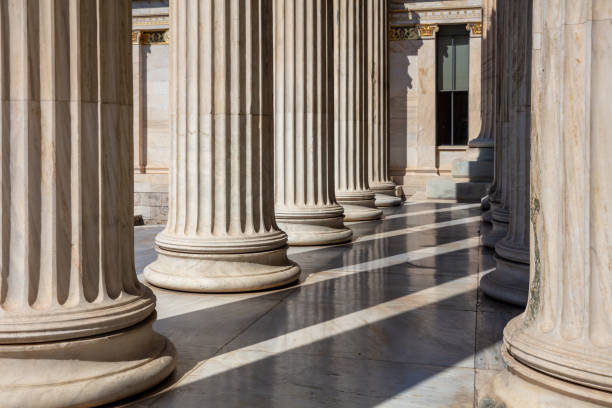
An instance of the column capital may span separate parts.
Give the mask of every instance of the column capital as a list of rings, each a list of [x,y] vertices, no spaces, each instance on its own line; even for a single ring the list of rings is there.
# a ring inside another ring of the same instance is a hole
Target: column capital
[[[421,39],[434,39],[436,38],[436,34],[439,30],[439,25],[437,24],[419,24],[421,25],[417,25],[418,32]]]
[[[482,24],[481,22],[477,22],[475,23],[468,23],[466,26],[466,30],[470,32],[470,37],[482,37]]]

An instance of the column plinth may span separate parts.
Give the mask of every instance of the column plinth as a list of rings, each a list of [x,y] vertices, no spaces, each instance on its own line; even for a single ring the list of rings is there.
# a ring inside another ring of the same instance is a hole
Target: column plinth
[[[591,0],[560,2],[552,0],[534,0],[532,91],[530,233],[530,281],[528,301],[525,312],[510,322],[504,330],[503,357],[508,367],[481,393],[480,406],[585,408],[612,406],[612,275],[611,271],[612,223],[608,203],[612,202],[612,189],[609,182],[609,158],[612,154],[612,141],[609,136],[612,108],[607,102],[612,91],[608,72],[611,63],[612,14],[608,4]]]
[[[369,188],[368,163],[367,106],[367,68],[365,49],[367,32],[366,27],[366,0],[334,0],[334,109],[335,153],[335,185],[337,202],[343,206],[345,214],[345,221],[359,221],[380,219],[383,212],[375,207],[375,193]]]
[[[287,233],[289,245],[321,245],[341,243],[351,240],[352,231],[344,225],[344,210],[336,201],[334,186],[333,155],[334,150],[333,123],[333,49],[332,45],[333,25],[333,3],[326,0],[314,0],[306,2],[297,2],[293,0],[276,0],[275,9],[275,139],[275,164],[276,192],[275,213],[278,226]]]
[[[170,289],[200,292],[232,292],[265,289],[296,281],[301,269],[286,258],[287,235],[277,228],[274,216],[273,90],[272,83],[273,19],[271,2],[230,2],[223,0],[170,2],[170,15],[172,31],[170,72],[171,82],[171,156],[168,224],[155,240],[159,259],[145,268],[145,277],[151,284]]]
[[[483,232],[482,241],[482,245],[489,248],[494,249],[497,243],[507,235],[510,218],[509,208],[501,206],[501,203],[491,203],[490,217],[492,226],[491,229],[487,229],[485,234]]]
[[[0,381],[0,404],[5,407],[88,406],[104,404],[138,393],[160,382],[174,370],[174,353],[171,343],[153,331],[155,297],[149,289],[139,283],[134,270],[133,227],[132,103],[131,46],[127,40],[131,29],[131,5],[130,1],[94,2],[77,0],[63,3],[39,2],[4,2],[0,7],[0,48],[0,89],[2,125],[0,132],[0,329],[0,366],[4,371]]]
[[[367,35],[367,44],[366,48],[368,89],[367,104],[367,134],[369,158],[368,165],[369,187],[375,194],[375,206],[380,207],[396,206],[401,204],[401,199],[396,196],[396,186],[389,176],[389,105],[388,74],[388,5],[386,1],[366,0]]]

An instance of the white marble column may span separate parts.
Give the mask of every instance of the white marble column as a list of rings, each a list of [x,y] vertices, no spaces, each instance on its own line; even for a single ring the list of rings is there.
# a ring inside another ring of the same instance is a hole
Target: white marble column
[[[497,43],[499,45],[497,57],[497,94],[495,130],[495,189],[490,198],[490,210],[483,216],[484,220],[492,222],[492,227],[483,229],[482,244],[487,247],[494,249],[497,242],[506,236],[510,217],[509,208],[509,189],[510,183],[508,139],[513,136],[510,131],[509,117],[511,88],[511,68],[512,44],[514,40],[514,36],[506,34],[518,28],[513,26],[510,16],[511,0],[498,0],[497,7],[498,32]]]
[[[367,32],[366,52],[367,60],[367,142],[369,151],[368,172],[370,189],[375,193],[375,205],[381,207],[401,205],[401,199],[396,196],[395,190],[396,186],[389,176],[389,119],[388,42],[388,6],[387,1],[375,0],[366,0]]]
[[[145,268],[145,279],[154,285],[170,289],[200,292],[231,292],[264,289],[283,285],[297,280],[300,269],[286,257],[287,235],[277,228],[274,216],[273,89],[273,3],[253,0],[184,0],[170,2],[171,39],[171,158],[168,224],[156,239],[158,260]]]
[[[516,0],[511,3],[510,16],[514,30],[511,58],[512,79],[511,84],[509,126],[510,134],[507,145],[508,166],[510,185],[508,186],[510,219],[507,235],[495,245],[497,268],[482,278],[481,287],[484,293],[496,299],[522,306],[526,306],[529,281],[529,174],[531,118],[531,76],[532,0]]]
[[[131,26],[131,2],[126,0],[107,2],[75,1],[58,3],[20,0],[0,2],[0,118],[0,356],[0,406],[8,407],[91,406],[114,401],[142,391],[162,381],[174,368],[173,348],[166,339],[152,331],[155,314],[155,298],[150,290],[138,282],[134,268],[132,197],[133,193],[132,142],[132,65],[129,37]]]
[[[275,0],[274,16],[275,32],[274,76],[275,134],[275,185],[276,191],[275,214],[279,226],[287,233],[290,245],[321,245],[345,242],[351,239],[352,231],[343,224],[344,211],[335,198],[333,158],[334,151],[333,116],[333,2],[326,0]]]
[[[335,170],[336,196],[338,201],[344,208],[346,221],[372,220],[381,218],[383,212],[375,207],[375,195],[369,187],[368,164],[367,105],[367,68],[365,50],[367,30],[366,23],[366,0],[334,0],[334,120],[335,142]]]
[[[531,188],[531,275],[529,299],[526,311],[508,324],[504,331],[503,355],[508,368],[498,376],[482,394],[481,406],[578,408],[612,406],[612,251],[612,219],[609,207],[612,197],[609,159],[612,155],[612,106],[608,103],[612,90],[608,69],[612,64],[612,9],[609,3],[595,0],[535,0],[533,49],[534,63]]]

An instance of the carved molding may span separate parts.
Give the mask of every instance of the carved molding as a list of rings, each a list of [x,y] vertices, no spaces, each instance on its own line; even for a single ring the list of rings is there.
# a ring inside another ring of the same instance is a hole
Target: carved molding
[[[476,8],[439,9],[421,10],[413,10],[409,9],[395,10],[390,10],[390,24],[394,26],[415,25],[421,24],[425,25],[434,24],[444,24],[477,23],[482,21],[482,8]]]
[[[143,31],[137,30],[132,32],[132,45],[169,45],[169,30],[147,31]]]
[[[389,35],[388,37],[389,41],[417,40],[420,38],[418,30],[416,26],[392,26],[389,31]]]
[[[436,34],[435,33],[439,31],[439,26],[435,24],[422,24],[417,26],[420,36],[420,38],[425,39],[431,39],[435,38]]]
[[[470,32],[470,36],[473,37],[481,37],[482,35],[482,23],[478,22],[479,23],[469,23],[466,25],[466,29]]]
[[[132,25],[135,29],[141,26],[147,27],[154,26],[158,26],[167,28],[169,25],[169,15],[150,15],[148,16],[132,16]]]
[[[391,26],[390,28],[388,37],[390,41],[417,40],[422,39],[435,39],[436,34],[439,30],[439,26],[434,24],[428,24],[424,25],[418,25],[396,26]]]

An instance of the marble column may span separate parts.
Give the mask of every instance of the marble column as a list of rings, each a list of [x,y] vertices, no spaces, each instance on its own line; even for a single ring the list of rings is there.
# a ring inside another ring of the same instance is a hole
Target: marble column
[[[493,48],[487,56],[494,59],[494,63],[488,65],[485,76],[493,75],[491,86],[484,96],[483,104],[493,106],[485,115],[483,119],[483,127],[492,135],[494,143],[494,177],[483,204],[483,222],[483,234],[487,234],[492,228],[492,213],[500,204],[503,180],[501,176],[503,159],[501,146],[503,139],[498,125],[501,112],[501,92],[500,88],[501,62],[504,57],[503,52],[503,11],[506,0],[487,0],[492,8],[489,18],[483,24],[491,28],[484,28],[487,36],[486,44],[492,43]]]
[[[367,42],[366,46],[367,64],[367,140],[369,156],[368,165],[368,172],[370,189],[375,193],[375,205],[381,207],[401,205],[401,200],[395,193],[396,186],[389,176],[389,113],[388,48],[388,6],[387,1],[375,0],[367,0]]]
[[[275,0],[274,18],[275,30],[274,80],[275,96],[275,163],[276,193],[275,214],[279,226],[287,233],[290,245],[321,245],[345,242],[351,239],[352,231],[343,225],[344,209],[336,202],[333,163],[333,2],[326,0],[311,0],[307,2],[292,0]]]
[[[484,220],[492,222],[492,226],[483,228],[482,244],[486,247],[494,249],[497,242],[506,236],[510,217],[509,208],[509,193],[510,179],[509,170],[510,160],[508,152],[508,140],[511,136],[509,120],[511,83],[511,59],[514,36],[506,34],[515,30],[510,17],[512,2],[508,0],[498,0],[497,9],[498,30],[496,43],[499,47],[497,55],[497,70],[495,134],[495,170],[496,178],[494,191],[490,196],[490,210],[483,215]]]
[[[59,2],[15,0],[0,2],[0,124],[0,362],[0,405],[6,407],[92,406],[111,402],[140,392],[162,381],[175,368],[172,344],[151,329],[155,318],[155,298],[150,290],[139,283],[134,268],[133,228],[132,109],[132,65],[129,37],[131,26],[131,1],[98,2],[84,1]]]
[[[482,46],[481,77],[482,75],[482,126],[480,134],[477,138],[469,143],[469,146],[490,148],[489,153],[492,157],[493,165],[493,177],[487,195],[482,201],[482,209],[488,212],[490,209],[491,198],[495,193],[497,181],[496,163],[495,158],[496,154],[495,149],[495,127],[497,108],[497,86],[498,44],[497,40],[499,19],[497,9],[499,0],[484,0],[483,5]],[[491,219],[488,215],[484,220],[490,223]]]
[[[470,181],[470,188],[484,195],[481,199],[483,210],[488,210],[490,206],[488,195],[494,176],[494,131],[495,105],[494,101],[495,95],[496,36],[497,26],[497,0],[483,0],[483,23],[472,23],[467,26],[470,32],[470,66],[480,66],[480,75],[476,74],[477,70],[470,70],[470,115],[469,119],[470,129],[468,148],[463,159],[453,162],[453,177],[462,177]],[[480,126],[472,131],[478,124]]]
[[[287,259],[287,235],[278,228],[274,217],[273,84],[273,3],[253,0],[185,0],[170,2],[171,42],[170,83],[171,129],[171,158],[168,224],[156,239],[157,260],[145,269],[145,279],[154,285],[170,289],[199,292],[229,292],[259,290],[283,285],[297,280],[300,268]]]
[[[499,300],[522,306],[526,306],[529,281],[529,174],[531,117],[531,83],[532,21],[532,0],[516,0],[511,3],[510,17],[515,27],[511,57],[512,81],[512,91],[510,97],[510,134],[507,145],[509,179],[512,183],[508,186],[510,219],[507,235],[495,245],[497,268],[481,279],[481,287],[484,293]]]
[[[609,159],[612,155],[610,128],[612,124],[612,106],[608,103],[612,90],[608,69],[612,64],[612,10],[610,3],[594,0],[534,0],[532,143],[531,154],[531,278],[528,304],[525,312],[508,324],[504,331],[503,356],[508,368],[495,378],[482,395],[480,407],[576,408],[612,406],[612,251],[612,219],[609,207],[612,198]]]
[[[368,164],[367,103],[367,77],[365,48],[367,31],[366,22],[366,0],[334,0],[334,121],[335,143],[335,170],[336,196],[338,201],[344,208],[346,221],[374,220],[382,218],[382,210],[375,208],[375,195],[369,187]]]

